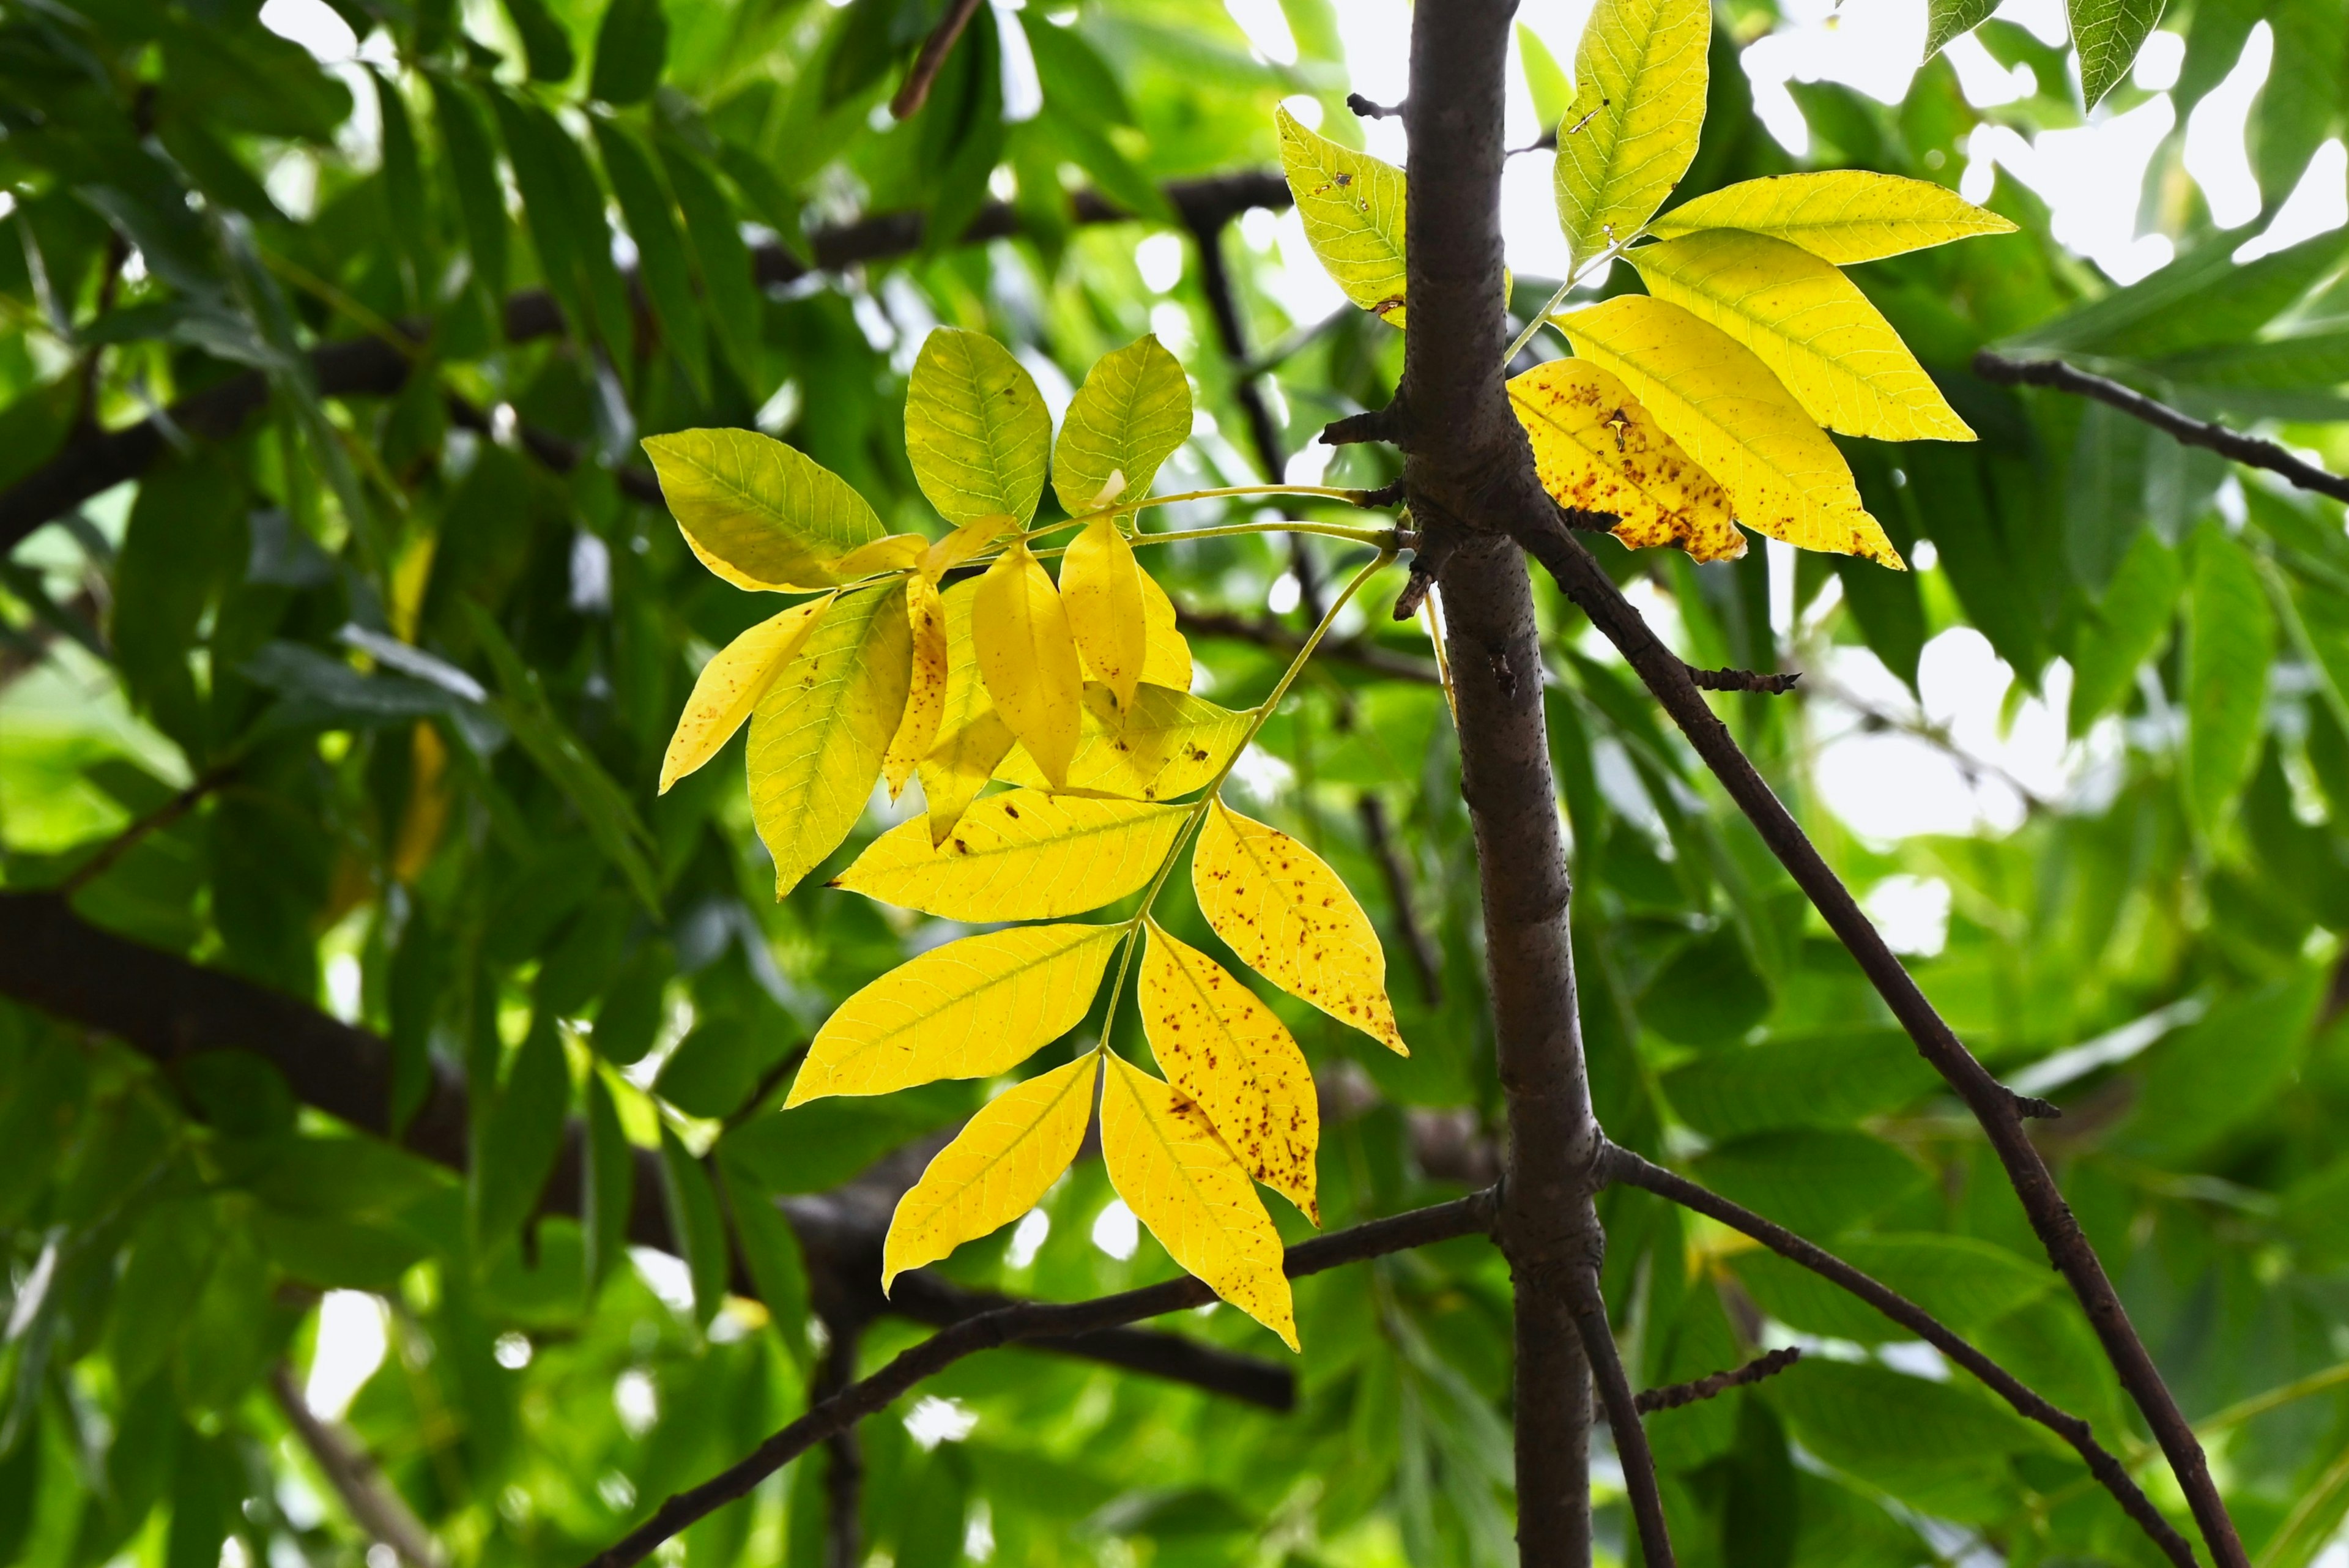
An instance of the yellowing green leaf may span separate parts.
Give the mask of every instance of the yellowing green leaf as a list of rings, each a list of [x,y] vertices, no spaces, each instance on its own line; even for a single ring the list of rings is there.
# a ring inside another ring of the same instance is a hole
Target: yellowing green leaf
[[[1803,548],[1862,556],[1896,569],[1905,569],[1891,544],[1862,505],[1848,467],[1836,446],[1762,361],[1720,329],[1664,301],[1640,296],[1623,296],[1555,318],[1579,354],[1620,378],[1658,422],[1723,486],[1744,525]]]
[[[978,673],[972,631],[973,605],[979,584],[969,579],[948,587],[941,596],[945,612],[947,672],[936,738],[918,765],[933,845],[942,843],[1017,742],[993,709]]]
[[[1385,960],[1375,931],[1361,907],[1332,869],[1294,837],[1232,811],[1218,799],[1207,811],[1194,854],[1193,877],[1197,901],[1209,924],[1242,961],[1281,989],[1407,1055],[1385,987]]]
[[[923,575],[935,584],[941,580],[946,574],[985,549],[1008,530],[1017,526],[1015,520],[1006,514],[980,517],[956,528],[947,536],[930,545],[920,564]]]
[[[973,604],[973,630],[977,666],[997,712],[1055,785],[1061,784],[1081,734],[1082,674],[1067,613],[1050,575],[1024,545],[1013,545],[979,580]]]
[[[1399,327],[1404,326],[1405,258],[1404,254],[1405,183],[1403,171],[1369,155],[1350,150],[1305,128],[1284,108],[1275,111],[1281,161],[1311,249],[1350,301]]]
[[[1066,789],[1074,792],[1149,801],[1169,800],[1199,788],[1211,780],[1247,734],[1248,716],[1183,692],[1148,684],[1138,687],[1134,702],[1122,711],[1105,686],[1087,685],[1082,738],[1068,769]],[[1037,788],[1050,787],[1024,751],[1012,750],[994,770],[996,776],[1009,783]]]
[[[875,1096],[943,1078],[988,1077],[1007,1072],[1083,1019],[1123,926],[1054,925],[1014,928],[975,936],[925,951],[858,992],[837,1008],[818,1032],[791,1090],[786,1108],[829,1095]]]
[[[1792,173],[1749,180],[1697,197],[1653,220],[1649,229],[1659,237],[1671,238],[1708,229],[1734,229],[1762,234],[1797,246],[1831,264],[1848,265],[1974,236],[2014,232],[2013,223],[1931,182],[1856,170]]]
[[[1629,241],[1651,216],[1689,167],[1697,148],[1705,111],[1711,23],[1710,0],[1599,0],[1585,28],[1576,58],[1576,94],[1557,130],[1556,195],[1560,220],[1576,265],[1586,262],[1613,244]]]
[[[1544,363],[1510,380],[1507,389],[1513,408],[1527,432],[1544,489],[1564,506],[1620,518],[1611,532],[1635,549],[1675,543],[1700,562],[1737,558],[1744,554],[1745,539],[1733,524],[1727,495],[1661,427],[1616,377],[1587,359],[1563,358]]]
[[[1103,515],[1085,526],[1070,545],[1063,558],[1060,587],[1070,629],[1087,670],[1113,692],[1121,707],[1131,705],[1147,658],[1148,630],[1139,567],[1133,550],[1111,516]]]
[[[898,1274],[946,1257],[963,1242],[978,1238],[1028,1213],[1073,1160],[1091,1120],[1099,1058],[1090,1053],[1080,1060],[1016,1085],[989,1102],[931,1162],[918,1182],[899,1202],[885,1241],[882,1286],[886,1294]]]
[[[1146,635],[1146,649],[1141,680],[1183,692],[1189,690],[1193,673],[1193,659],[1186,641],[1178,629],[1178,615],[1169,595],[1146,570],[1141,574]]]
[[[1278,1334],[1293,1351],[1298,1348],[1291,1291],[1283,1269],[1284,1250],[1245,1168],[1216,1132],[1208,1114],[1181,1092],[1111,1054],[1102,1094],[1102,1150],[1112,1187],[1175,1262],[1223,1298]]]
[[[781,898],[847,836],[871,795],[886,747],[900,723],[908,691],[912,640],[901,582],[841,596],[756,707],[749,745],[748,769],[753,820],[777,867],[777,897]]]
[[[1073,516],[1147,497],[1158,469],[1189,437],[1194,418],[1188,380],[1178,360],[1152,335],[1097,359],[1069,404],[1054,449],[1052,482],[1063,507]]]
[[[677,781],[704,765],[749,718],[762,695],[795,657],[833,597],[828,595],[796,605],[743,632],[703,666],[665,754],[658,788],[664,794]]]
[[[1315,1160],[1319,1130],[1316,1092],[1306,1059],[1287,1028],[1247,987],[1209,956],[1171,936],[1151,920],[1146,949],[1137,975],[1137,1002],[1153,1052],[1168,1080],[1205,1111],[1218,1133],[1255,1179],[1280,1192],[1318,1225]]]
[[[1049,414],[1032,379],[1006,348],[985,334],[939,327],[926,339],[910,378],[905,412],[906,447],[919,486],[942,515],[957,525],[999,514],[1023,524],[1032,515],[1042,490],[1052,439]]]
[[[663,494],[696,556],[716,575],[741,588],[774,590],[828,587],[841,580],[835,566],[840,558],[883,535],[882,526],[868,504],[846,483],[787,444],[746,430],[713,429],[687,431],[646,438],[642,443],[659,478]]]
[[[927,826],[917,820],[902,824],[874,842],[833,885],[952,920],[991,921],[1054,919],[1095,909],[1138,890],[1151,879],[1170,851],[1185,813],[1183,807],[1015,791],[982,798],[968,808],[949,837],[934,847]]]
[[[927,576],[916,576],[907,581],[907,607],[911,642],[910,686],[901,722],[884,759],[883,774],[893,802],[901,794],[905,783],[935,745],[944,711],[948,676],[946,613],[938,590]]]
[[[1735,229],[1711,229],[1630,252],[1651,296],[1680,306],[1724,332],[1756,354],[1817,422],[1844,433],[1889,441],[1975,439],[1876,306],[1834,265],[1787,242]]]

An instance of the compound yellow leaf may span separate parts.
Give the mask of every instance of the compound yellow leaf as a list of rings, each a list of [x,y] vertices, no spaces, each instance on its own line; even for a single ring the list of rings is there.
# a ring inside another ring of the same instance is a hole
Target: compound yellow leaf
[[[1178,360],[1152,335],[1097,359],[1069,404],[1054,447],[1052,482],[1063,506],[1072,516],[1146,498],[1159,467],[1189,438],[1194,419],[1189,382]]]
[[[1186,811],[1182,807],[1017,790],[983,798],[970,806],[947,839],[934,847],[927,826],[918,819],[902,824],[875,840],[833,885],[940,918],[978,922],[1054,919],[1098,908],[1138,890],[1151,879],[1171,849]]]
[[[1708,229],[1735,229],[1763,234],[1797,246],[1831,264],[1848,265],[1975,236],[2013,232],[2017,225],[1935,183],[1864,171],[1826,171],[1765,177],[1744,182],[1700,196],[1654,219],[1649,229],[1659,237],[1671,238]]]
[[[1082,672],[1066,610],[1050,576],[1024,545],[1014,544],[980,578],[973,603],[973,632],[977,666],[997,712],[1055,785],[1061,784],[1081,735]]]
[[[947,673],[938,729],[934,743],[918,766],[933,845],[941,844],[1017,742],[994,710],[978,673],[972,632],[973,608],[978,581],[968,579],[943,592],[947,655]]]
[[[1760,357],[1816,421],[1843,433],[1888,441],[1935,440],[1972,441],[1975,434],[1955,412],[1895,331],[1866,296],[1836,266],[1787,242],[1737,229],[1709,229],[1629,253],[1651,294],[1716,327]]]
[[[1063,559],[1060,588],[1069,627],[1088,671],[1114,693],[1121,709],[1131,705],[1147,658],[1148,632],[1140,569],[1133,548],[1110,515],[1102,516],[1085,526],[1069,545]]]
[[[946,574],[984,550],[1006,531],[1018,525],[1008,514],[984,516],[957,527],[947,536],[930,545],[920,564],[923,575],[936,585]]]
[[[1185,692],[1190,689],[1194,661],[1186,640],[1178,629],[1178,614],[1168,594],[1146,570],[1141,575],[1147,637],[1144,662],[1141,678],[1143,682]]]
[[[883,775],[893,803],[936,742],[944,711],[948,674],[946,614],[938,590],[927,576],[916,576],[907,581],[907,607],[911,642],[910,684],[903,717],[883,761]]]
[[[885,1294],[900,1273],[946,1257],[964,1241],[974,1240],[1027,1214],[1073,1160],[1091,1119],[1099,1058],[1090,1053],[1080,1060],[1016,1085],[989,1102],[931,1162],[919,1181],[899,1202],[885,1241],[883,1287]]]
[[[663,494],[692,550],[713,573],[740,588],[795,590],[833,586],[842,580],[836,569],[840,558],[883,536],[882,525],[867,503],[843,481],[784,442],[746,430],[688,430],[644,439],[642,443],[660,481]]]
[[[913,570],[921,564],[933,545],[931,541],[922,534],[893,534],[859,547],[836,562],[833,568],[842,581],[853,580],[886,572]]]
[[[987,1077],[1005,1073],[1083,1020],[1107,961],[1125,929],[1122,926],[1054,925],[1008,929],[971,937],[924,952],[861,990],[838,1007],[817,1033],[787,1100],[786,1108],[826,1096],[876,1096],[944,1078]]]
[[[1209,924],[1243,962],[1283,990],[1380,1041],[1401,1055],[1409,1054],[1397,1027],[1386,989],[1383,950],[1366,914],[1332,869],[1294,837],[1232,811],[1218,799],[1208,809],[1194,852],[1193,877],[1197,901]]]
[[[1179,1265],[1208,1285],[1216,1293],[1279,1335],[1293,1351],[1299,1348],[1283,1248],[1247,1172],[1201,1106],[1178,1090],[1111,1054],[1102,1093],[1102,1142],[1105,1165],[1114,1189]]]
[[[1711,24],[1710,0],[1599,0],[1585,28],[1577,56],[1575,96],[1557,130],[1557,153],[1554,174],[1558,213],[1575,264],[1582,264],[1616,244],[1628,242],[1651,216],[1687,170],[1696,151],[1705,112]]]
[[[1305,128],[1284,108],[1275,111],[1282,166],[1312,250],[1350,301],[1400,327],[1404,325],[1405,259],[1405,180],[1403,171],[1375,158],[1346,148]]]
[[[763,694],[798,653],[834,596],[827,595],[795,606],[744,631],[704,666],[688,698],[664,757],[657,791],[665,794],[677,781],[704,765],[750,717]]]
[[[1875,519],[1865,511],[1843,455],[1765,364],[1720,329],[1659,298],[1626,295],[1555,318],[1578,353],[1621,379],[1661,427],[1727,492],[1740,524],[1802,548],[1862,556],[1895,569],[1906,569]]]
[[[1588,359],[1564,358],[1544,363],[1510,380],[1507,389],[1514,410],[1528,434],[1543,486],[1562,506],[1619,517],[1612,533],[1635,549],[1675,543],[1698,561],[1733,559],[1744,554],[1745,537],[1734,527],[1726,493],[1649,415],[1620,380]]]
[[[1218,1133],[1255,1179],[1283,1194],[1318,1226],[1315,1160],[1319,1131],[1316,1092],[1307,1062],[1287,1027],[1244,984],[1205,953],[1180,941],[1150,920],[1147,944],[1137,978],[1137,1002],[1154,1054],[1167,1079],[1206,1112]]]
[[[920,488],[943,516],[957,525],[1000,514],[1022,524],[1032,515],[1042,490],[1051,445],[1050,418],[1032,379],[1006,348],[985,334],[939,327],[924,342],[909,381],[905,415],[906,448]]]
[[[755,709],[748,751],[750,794],[756,826],[775,861],[779,899],[846,837],[873,792],[885,750],[900,724],[908,691],[912,644],[903,581],[840,596]]]
[[[1170,800],[1207,784],[1245,737],[1249,717],[1178,691],[1145,684],[1138,687],[1133,703],[1122,711],[1105,686],[1087,685],[1082,737],[1068,770],[1066,789],[1072,792],[1148,801]],[[998,779],[1030,787],[1050,787],[1024,751],[1014,750],[994,770]]]

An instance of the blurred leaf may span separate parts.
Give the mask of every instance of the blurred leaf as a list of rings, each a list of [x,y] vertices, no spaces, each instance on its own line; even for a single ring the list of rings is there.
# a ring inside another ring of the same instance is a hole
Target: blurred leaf
[[[487,1249],[512,1234],[533,1211],[561,1144],[571,1085],[558,1028],[551,1018],[535,1018],[495,1095],[477,1112],[472,1141],[470,1205],[473,1233]]]
[[[2037,1299],[2059,1283],[2048,1269],[2030,1263],[2007,1250],[1971,1238],[1923,1232],[1846,1238],[1834,1248],[1840,1258],[1920,1306],[1960,1334],[1968,1334]],[[1765,1313],[1802,1332],[1871,1345],[1911,1338],[1913,1334],[1826,1281],[1771,1251],[1754,1251],[1734,1255],[1731,1267]]]
[[[2259,572],[2241,545],[2214,526],[2204,526],[2193,539],[2191,576],[2187,589],[2188,650],[2185,699],[2188,730],[2183,784],[2189,810],[2203,832],[2214,834],[2254,764],[2264,712],[2269,664],[2274,649],[2276,625]]]
[[[1847,1126],[1868,1115],[1896,1109],[1932,1089],[1939,1077],[1917,1054],[1905,1035],[1892,1029],[1767,1040],[1757,1044],[1713,1053],[1663,1075],[1662,1087],[1682,1118],[1709,1137],[1726,1138],[1777,1127]]]
[[[698,387],[707,387],[709,375],[702,311],[695,296],[685,239],[648,152],[630,132],[612,121],[596,119],[593,127],[606,173],[638,254],[639,273],[668,347],[678,354]],[[640,6],[658,15],[659,0],[615,0],[605,25],[625,8]]]
[[[2199,1022],[2169,1036],[2147,1053],[2140,1089],[2124,1143],[2134,1155],[2166,1163],[2191,1155],[2237,1126],[2269,1102],[2291,1079],[2323,994],[2325,979],[2318,970],[2305,966],[2291,977],[2216,1003]]]
[[[574,50],[567,29],[545,0],[503,0],[506,12],[523,45],[531,80],[555,83],[568,79],[575,67]]]
[[[681,1241],[692,1284],[696,1321],[707,1328],[724,1303],[731,1261],[724,1220],[709,1176],[666,1124],[662,1129],[661,1157],[665,1180],[665,1198],[672,1232]]]
[[[2184,582],[2176,555],[2150,532],[2140,532],[2116,567],[2099,602],[2077,632],[2072,656],[2075,676],[2067,719],[2070,734],[2084,736],[2095,721],[2126,702],[2141,664],[2159,649],[2168,630]]]
[[[610,1089],[600,1072],[592,1068],[585,1076],[584,1117],[585,1151],[582,1166],[584,1182],[580,1220],[585,1250],[583,1267],[591,1307],[595,1293],[625,1255],[636,1169],[634,1147],[626,1139]]]
[[[632,104],[650,96],[661,78],[668,46],[668,26],[662,0],[610,0],[598,27],[589,89],[591,96],[615,105]]]
[[[1923,1181],[1923,1173],[1910,1160],[1883,1142],[1858,1132],[1819,1129],[1763,1132],[1723,1142],[1691,1162],[1690,1169],[1702,1183],[1812,1240],[1825,1242],[1894,1204]]]

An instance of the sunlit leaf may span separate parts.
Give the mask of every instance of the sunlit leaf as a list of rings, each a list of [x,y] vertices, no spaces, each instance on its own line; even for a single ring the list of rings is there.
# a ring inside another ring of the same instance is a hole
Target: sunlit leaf
[[[1148,629],[1140,569],[1133,548],[1111,516],[1104,515],[1087,524],[1071,543],[1063,558],[1060,587],[1068,624],[1087,671],[1113,692],[1121,708],[1131,706],[1147,659]]]
[[[958,524],[1001,514],[1023,524],[1034,512],[1043,486],[1051,441],[1050,418],[1030,375],[999,343],[983,334],[940,327],[926,339],[908,384],[905,415],[906,448],[923,493],[948,521]]]
[[[1619,518],[1611,532],[1634,548],[1676,544],[1699,561],[1738,558],[1745,552],[1745,538],[1733,524],[1728,499],[1722,490],[1654,421],[1618,379],[1588,359],[1567,358],[1545,362],[1507,383],[1512,406],[1527,433],[1544,487],[1563,506]]]
[[[904,822],[874,841],[833,885],[947,919],[991,921],[1052,919],[1100,908],[1143,888],[1162,864],[1185,814],[1183,807],[1015,791],[981,799],[968,810],[947,840],[934,846],[926,822]]]
[[[1706,0],[1600,0],[1585,27],[1575,62],[1576,92],[1557,130],[1555,193],[1560,220],[1577,265],[1634,236],[1661,203],[1694,158],[1705,114],[1712,9]]]
[[[1178,628],[1178,613],[1166,591],[1147,570],[1140,574],[1147,637],[1142,682],[1186,692],[1192,686],[1194,664],[1189,646]]]
[[[796,656],[834,597],[826,595],[795,606],[750,628],[709,659],[698,678],[664,757],[658,788],[665,794],[678,780],[696,771],[711,758],[749,718],[761,697]]]
[[[1247,732],[1250,716],[1181,692],[1149,684],[1139,687],[1133,705],[1121,711],[1108,689],[1094,683],[1086,688],[1083,735],[1068,770],[1067,790],[1150,801],[1173,799],[1206,784],[1226,763]],[[1047,786],[1041,774],[1022,750],[1014,750],[994,769],[997,778],[1038,789]]]
[[[1651,233],[1666,239],[1710,229],[1730,229],[1756,233],[1786,242],[1837,265],[1852,265],[1975,236],[2015,232],[2016,224],[1936,183],[1857,170],[1838,170],[1793,173],[1750,180],[1701,195],[1659,216],[1650,224]]]
[[[2161,16],[2164,0],[2067,0],[2066,11],[2078,59],[2084,105],[2092,109],[2127,74],[2146,39]]]
[[[1054,447],[1052,482],[1062,506],[1073,516],[1147,497],[1158,469],[1190,436],[1194,416],[1188,380],[1180,364],[1153,334],[1097,359],[1071,401]]]
[[[661,482],[663,495],[698,557],[714,573],[740,588],[773,590],[827,587],[839,580],[834,568],[840,558],[883,535],[882,526],[868,503],[843,481],[787,444],[749,431],[712,428],[647,437],[642,443]]]
[[[1573,96],[1573,84],[1566,70],[1537,32],[1521,21],[1515,27],[1520,60],[1537,119],[1546,131],[1554,132],[1563,124]]]
[[[978,672],[972,631],[973,606],[978,585],[975,579],[953,585],[942,593],[947,640],[947,678],[936,736],[918,765],[933,844],[942,843],[1017,742],[994,709]]]
[[[1061,597],[1043,566],[1023,546],[1014,545],[981,577],[973,603],[973,637],[978,668],[997,713],[1055,785],[1061,784],[1081,734],[1081,666]]]
[[[1400,327],[1404,325],[1406,273],[1404,248],[1405,182],[1402,171],[1369,155],[1350,150],[1307,129],[1283,107],[1275,112],[1282,166],[1313,252],[1350,300]]]
[[[895,800],[923,758],[928,755],[936,742],[945,710],[948,675],[948,649],[945,608],[936,587],[926,576],[915,576],[906,585],[911,650],[910,685],[902,718],[883,761],[883,775],[892,800]]]

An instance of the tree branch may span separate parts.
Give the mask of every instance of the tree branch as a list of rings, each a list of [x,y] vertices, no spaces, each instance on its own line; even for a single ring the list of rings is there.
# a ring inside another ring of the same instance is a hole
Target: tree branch
[[[269,1374],[269,1385],[275,1400],[297,1437],[355,1521],[372,1538],[391,1549],[408,1568],[443,1568],[447,1559],[430,1532],[385,1478],[373,1458],[350,1432],[312,1412],[288,1363],[278,1361]]]
[[[903,85],[890,102],[890,112],[896,120],[905,121],[921,109],[942,67],[974,15],[978,11],[985,0],[955,0],[947,13],[926,36]]]
[[[1572,1288],[1575,1324],[1612,1431],[1632,1510],[1646,1568],[1676,1568],[1664,1514],[1658,1473],[1635,1399],[1608,1320],[1605,1303],[1595,1267],[1577,1274]]]
[[[1245,327],[1240,317],[1234,286],[1221,248],[1225,222],[1218,220],[1190,224],[1200,263],[1200,281],[1233,381],[1233,396],[1242,408],[1263,476],[1276,484],[1285,477],[1286,457],[1278,431],[1258,381],[1259,372],[1252,369]],[[1298,550],[1305,548],[1301,538],[1294,544]]]
[[[1361,638],[1326,639],[1316,649],[1316,659],[1350,665],[1374,674],[1431,685],[1441,685],[1441,677],[1433,662],[1394,652]],[[1244,641],[1278,651],[1292,652],[1303,645],[1303,635],[1276,623],[1255,620],[1227,612],[1193,610],[1177,604],[1178,628],[1189,635]]]
[[[1771,695],[1785,694],[1794,691],[1802,676],[1800,672],[1768,673],[1729,668],[1708,670],[1687,665],[1687,672],[1692,682],[1701,690],[1728,692],[1754,692]]]
[[[750,1491],[766,1476],[855,1421],[877,1413],[931,1376],[974,1352],[1046,1338],[1079,1339],[1105,1329],[1214,1301],[1210,1287],[1187,1275],[1163,1283],[1079,1303],[1019,1303],[971,1318],[901,1354],[880,1371],[814,1406],[738,1462],[703,1484],[667,1499],[647,1522],[591,1561],[586,1568],[631,1568],[692,1523]],[[1283,1269],[1292,1278],[1491,1229],[1495,1201],[1490,1189],[1454,1201],[1358,1226],[1288,1248]]]
[[[2237,462],[2274,472],[2299,488],[2349,502],[2349,479],[2302,460],[2277,443],[2246,435],[2220,424],[2196,419],[2109,379],[2084,371],[2059,359],[2016,360],[1986,348],[1977,352],[1972,368],[1984,379],[2005,385],[2033,385],[2063,390],[2100,401],[2167,433],[2182,444],[2211,450]]]
[[[1685,1383],[1643,1391],[1637,1396],[1637,1409],[1643,1414],[1672,1409],[1715,1397],[1733,1388],[1759,1383],[1797,1364],[1803,1353],[1797,1346],[1774,1350],[1737,1368],[1722,1371]]]
[[[825,1568],[860,1568],[862,1558],[862,1505],[864,1464],[854,1422],[832,1433],[825,1440]],[[854,1382],[859,1334],[853,1324],[835,1326],[812,1389],[820,1401],[835,1396]]]
[[[2089,1423],[2055,1407],[1921,1308],[1832,1254],[1764,1218],[1610,1142],[1602,1160],[1608,1181],[1639,1187],[1737,1231],[1856,1296],[1934,1347],[2002,1397],[2017,1413],[2052,1430],[2079,1454],[2093,1475],[2178,1568],[2196,1568],[2192,1548],[2137,1486],[2120,1461],[2096,1441]]]

